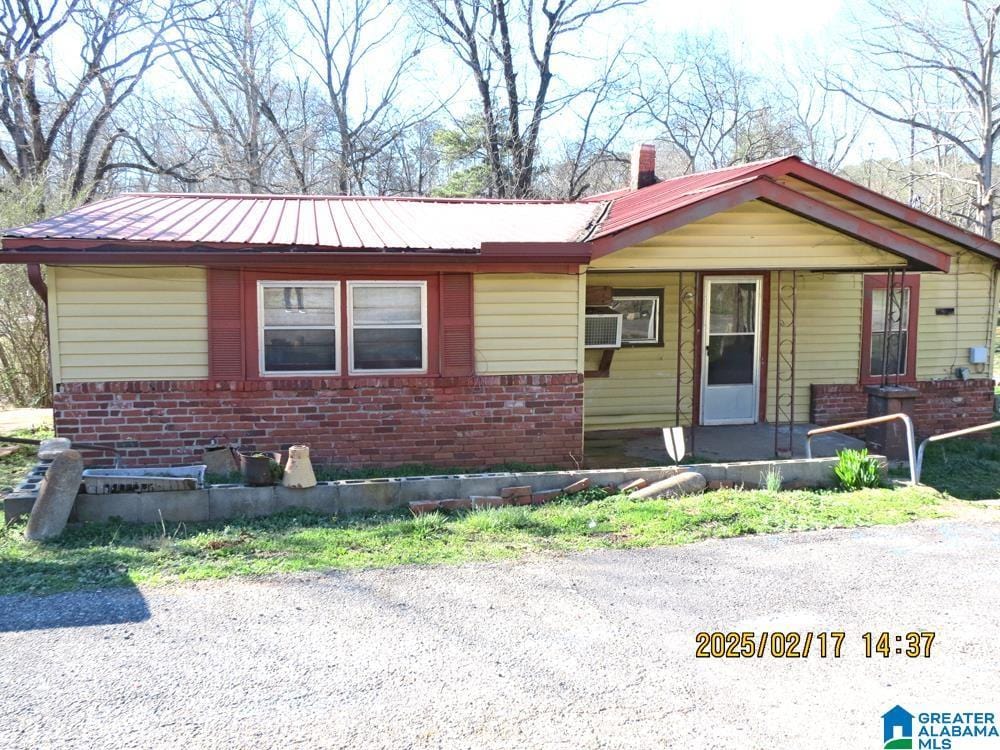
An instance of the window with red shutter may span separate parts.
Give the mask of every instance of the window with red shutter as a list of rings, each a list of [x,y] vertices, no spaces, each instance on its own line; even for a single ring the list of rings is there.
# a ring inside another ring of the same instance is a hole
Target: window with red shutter
[[[243,288],[240,270],[209,269],[207,274],[208,304],[208,345],[209,377],[215,379],[241,380],[245,378],[243,316]]]
[[[473,279],[471,274],[455,274],[447,273],[441,275],[440,291],[441,305],[441,374],[447,376],[460,376],[473,375],[475,371],[474,352]]]

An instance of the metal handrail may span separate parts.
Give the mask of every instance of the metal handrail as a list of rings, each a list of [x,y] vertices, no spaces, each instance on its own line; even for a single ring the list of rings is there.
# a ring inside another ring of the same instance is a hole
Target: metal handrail
[[[930,443],[937,442],[952,438],[994,429],[1000,427],[1000,420],[986,424],[931,436],[922,441],[918,449],[916,461],[916,473],[917,481],[919,481],[922,471],[922,464],[926,446]]]
[[[909,416],[903,413],[895,413],[836,425],[817,428],[808,432],[806,438],[806,455],[807,459],[812,459],[811,444],[811,439],[816,435],[875,424],[883,423],[895,420],[902,420],[906,426],[908,459],[910,474],[910,480],[912,484],[918,484],[919,474],[914,448],[915,440],[913,423]]]

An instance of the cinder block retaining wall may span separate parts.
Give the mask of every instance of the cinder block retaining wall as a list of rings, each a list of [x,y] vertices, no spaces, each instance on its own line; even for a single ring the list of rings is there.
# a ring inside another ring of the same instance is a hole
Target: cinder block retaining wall
[[[280,450],[298,442],[311,445],[313,462],[348,467],[428,463],[440,466],[481,467],[511,461],[571,468],[582,457],[583,381],[579,374],[548,374],[452,378],[402,377],[258,380],[254,381],[147,381],[62,384],[53,399],[56,433],[75,442],[109,442],[123,447],[123,461],[130,465],[151,466],[199,462],[200,448],[220,436],[253,450]]]
[[[993,421],[994,381],[990,379],[962,380],[950,379],[937,381],[923,381],[913,384],[921,393],[915,400],[913,418],[916,431],[922,437]],[[863,385],[853,384],[823,385],[814,383],[811,387],[811,400],[810,421],[819,425],[830,425],[862,419],[867,416],[867,396]]]
[[[651,483],[677,472],[678,466],[641,468],[551,472],[501,473],[326,482],[304,491],[279,486],[258,488],[229,485],[218,485],[194,491],[90,495],[78,495],[71,521],[106,521],[117,518],[130,522],[157,523],[162,519],[168,522],[194,522],[266,515],[292,508],[302,508],[330,514],[342,514],[364,510],[383,511],[402,507],[411,501],[465,498],[472,496],[498,496],[504,487],[530,486],[533,492],[561,489],[582,478],[589,478],[592,485],[619,485],[641,477]],[[721,483],[754,488],[760,486],[762,473],[774,466],[782,473],[784,487],[831,487],[834,483],[833,468],[836,458],[808,459],[691,465],[687,468],[703,474],[710,484]],[[34,498],[26,492],[23,496],[9,498],[5,506],[6,522],[11,521],[30,511]]]

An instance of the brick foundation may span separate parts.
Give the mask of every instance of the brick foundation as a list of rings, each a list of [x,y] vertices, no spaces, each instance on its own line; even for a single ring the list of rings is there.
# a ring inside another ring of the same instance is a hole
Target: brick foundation
[[[913,416],[916,431],[921,437],[993,421],[994,383],[989,379],[962,380],[950,379],[937,381],[924,381],[913,384],[921,392],[915,401]],[[819,425],[829,425],[861,419],[867,417],[867,396],[862,385],[827,385],[813,384],[811,388],[810,421]]]
[[[78,442],[117,443],[126,462],[133,465],[162,465],[198,462],[201,448],[218,437],[240,442],[245,450],[281,450],[294,443],[310,444],[315,464],[354,467],[425,463],[439,466],[478,467],[514,462],[570,468],[583,456],[583,376],[558,374],[438,378],[401,377],[248,381],[143,381],[62,384],[54,399],[56,434]]]

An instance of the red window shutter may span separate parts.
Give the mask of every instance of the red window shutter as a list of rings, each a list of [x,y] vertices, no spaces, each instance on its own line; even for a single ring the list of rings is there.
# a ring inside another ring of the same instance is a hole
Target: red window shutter
[[[440,284],[441,310],[441,374],[445,376],[466,376],[475,374],[474,347],[473,293],[473,280],[471,274],[446,273],[441,275]]]
[[[242,289],[241,272],[237,270],[208,269],[208,342],[209,376],[213,379],[243,380],[245,376]]]

